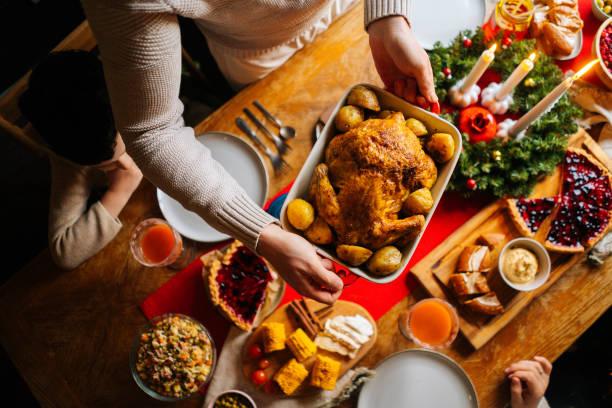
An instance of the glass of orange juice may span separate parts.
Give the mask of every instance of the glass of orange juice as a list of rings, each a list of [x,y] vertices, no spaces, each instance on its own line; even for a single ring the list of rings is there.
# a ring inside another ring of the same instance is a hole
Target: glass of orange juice
[[[421,347],[432,349],[442,349],[450,346],[457,336],[459,325],[457,312],[454,307],[447,302],[436,298],[428,298],[418,302],[407,311],[400,315],[399,324],[400,330],[404,336],[408,338]]]
[[[183,252],[183,242],[180,234],[169,225],[166,221],[156,218],[150,218],[139,223],[133,231],[130,240],[130,248],[135,259],[143,265],[151,267],[158,267],[171,265],[176,262]]]

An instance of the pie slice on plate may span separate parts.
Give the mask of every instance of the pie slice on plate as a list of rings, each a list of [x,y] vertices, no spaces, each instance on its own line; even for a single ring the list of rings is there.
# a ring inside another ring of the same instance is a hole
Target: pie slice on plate
[[[252,327],[258,313],[265,301],[269,284],[273,279],[270,268],[264,259],[258,256],[238,241],[234,241],[227,250],[209,258],[209,262],[205,262],[204,268],[208,270],[208,286],[211,299],[214,305],[218,306],[222,313],[241,329],[249,331]]]
[[[524,198],[514,199],[508,199],[507,204],[510,214],[512,220],[519,231],[524,236],[533,237],[538,230],[545,219],[552,213],[557,201],[557,197],[549,197],[547,198],[542,198],[528,199]]]

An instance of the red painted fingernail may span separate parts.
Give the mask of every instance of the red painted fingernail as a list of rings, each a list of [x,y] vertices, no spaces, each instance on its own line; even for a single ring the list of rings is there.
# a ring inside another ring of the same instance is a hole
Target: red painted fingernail
[[[431,104],[430,108],[432,113],[436,114],[440,114],[441,111],[439,102],[434,102],[436,103]]]

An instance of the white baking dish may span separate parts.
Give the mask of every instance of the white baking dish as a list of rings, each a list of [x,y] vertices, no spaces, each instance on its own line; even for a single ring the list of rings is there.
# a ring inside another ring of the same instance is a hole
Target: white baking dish
[[[447,121],[425,110],[411,104],[380,88],[366,84],[360,84],[373,90],[377,95],[382,110],[401,111],[407,118],[412,117],[424,122],[431,134],[438,132],[448,133],[454,138],[456,147],[454,157],[442,166],[438,166],[438,179],[431,190],[434,201],[434,205],[425,218],[425,226],[416,239],[402,250],[402,262],[399,268],[392,274],[382,277],[370,275],[365,267],[350,267],[336,257],[332,248],[330,252],[325,248],[317,246],[317,250],[320,254],[333,260],[343,265],[355,274],[377,283],[387,283],[393,281],[402,273],[412,256],[440,200],[459,158],[462,144],[460,133],[457,128]],[[344,94],[336,106],[330,119],[322,131],[321,135],[313,147],[293,185],[285,201],[281,211],[281,224],[286,230],[298,233],[289,223],[286,216],[287,204],[296,198],[307,198],[311,179],[315,166],[324,161],[325,149],[328,143],[337,133],[334,126],[333,119],[340,108],[345,105],[347,97],[353,86],[344,93]]]

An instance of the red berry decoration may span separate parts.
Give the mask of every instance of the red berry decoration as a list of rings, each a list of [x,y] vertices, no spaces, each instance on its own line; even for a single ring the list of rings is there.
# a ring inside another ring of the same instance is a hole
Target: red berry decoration
[[[259,359],[263,354],[263,352],[260,346],[256,344],[252,344],[247,351],[248,354],[251,359]]]
[[[445,67],[442,69],[442,73],[447,77],[450,77],[452,74],[452,72],[450,68],[449,67]]]
[[[251,380],[254,384],[259,386],[264,384],[268,381],[268,377],[266,373],[262,370],[255,370],[251,375]]]
[[[258,366],[260,369],[264,369],[270,366],[271,362],[267,359],[262,359],[258,362]]]
[[[471,47],[473,43],[471,39],[466,37],[463,40],[463,45],[465,48],[469,48]]]
[[[502,40],[502,46],[505,48],[509,47],[512,43],[513,42],[512,38],[508,37],[504,37]]]
[[[477,188],[477,184],[475,180],[471,178],[468,178],[466,182],[466,186],[468,189],[473,191],[474,190]]]
[[[495,118],[490,111],[482,107],[474,106],[462,110],[459,116],[459,129],[464,133],[468,133],[471,144],[483,141],[487,142],[494,138],[497,132],[497,123]]]

